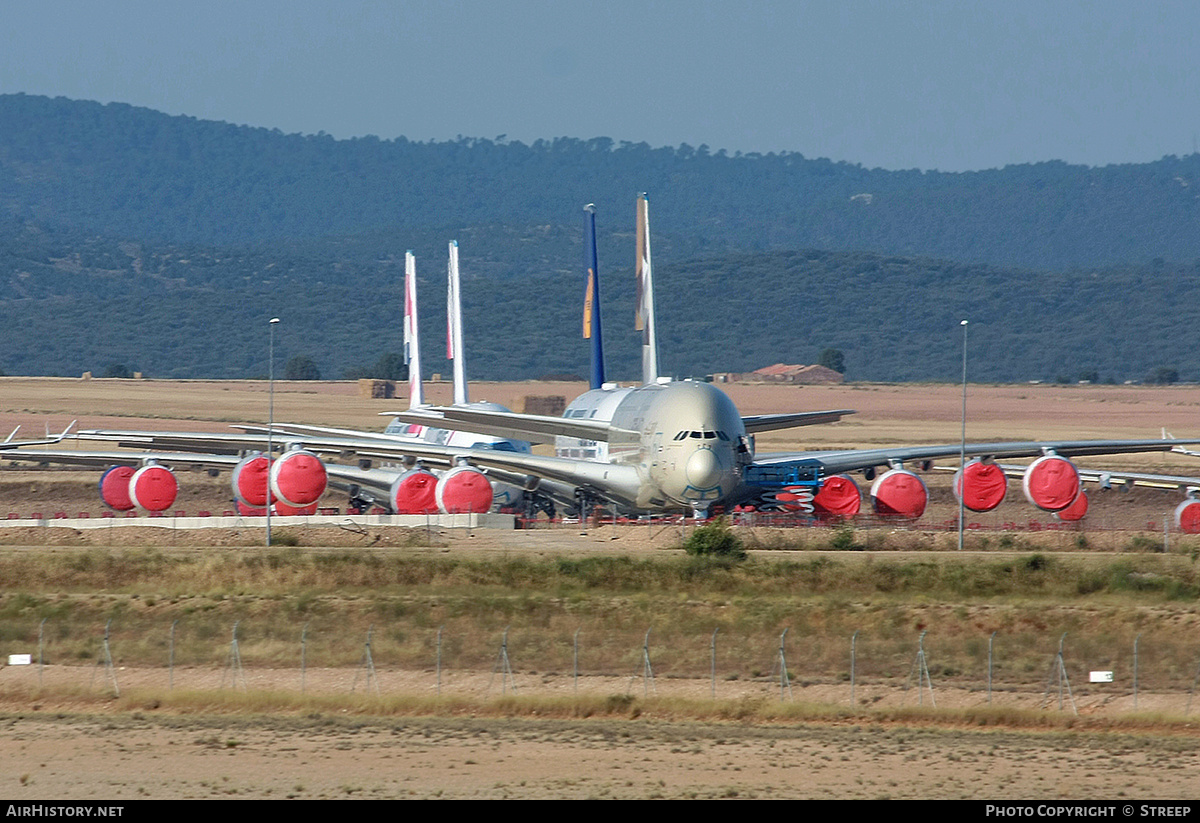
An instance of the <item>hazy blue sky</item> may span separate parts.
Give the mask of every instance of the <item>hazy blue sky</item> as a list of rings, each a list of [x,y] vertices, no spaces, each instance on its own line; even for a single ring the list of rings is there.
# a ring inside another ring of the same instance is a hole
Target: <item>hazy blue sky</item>
[[[458,135],[520,139],[604,136],[659,146],[686,143],[743,152],[783,150],[888,168],[976,169],[1052,159],[1097,165],[1146,161],[1193,151],[1200,131],[1200,3],[1024,0],[937,2],[698,2],[530,0],[411,2],[327,2],[319,0],[216,2],[8,2],[0,6],[0,91],[131,103],[173,113],[308,133],[447,139]]]

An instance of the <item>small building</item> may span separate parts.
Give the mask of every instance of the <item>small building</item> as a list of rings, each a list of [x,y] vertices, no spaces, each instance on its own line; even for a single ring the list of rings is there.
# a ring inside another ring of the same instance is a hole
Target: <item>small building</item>
[[[836,371],[820,365],[792,365],[780,363],[746,373],[722,373],[713,375],[713,381],[718,383],[739,382],[784,383],[806,385],[839,384],[844,382],[844,375]]]

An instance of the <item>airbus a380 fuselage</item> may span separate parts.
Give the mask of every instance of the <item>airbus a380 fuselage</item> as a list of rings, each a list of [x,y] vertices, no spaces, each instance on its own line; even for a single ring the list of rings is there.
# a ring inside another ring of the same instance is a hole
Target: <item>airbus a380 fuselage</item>
[[[701,511],[734,498],[742,485],[742,468],[752,457],[742,418],[728,396],[710,384],[689,380],[646,385],[634,388],[609,387],[588,391],[570,404],[563,418],[609,422],[614,430],[607,442],[565,437],[556,438],[556,453],[559,457],[606,462],[618,466],[628,466],[637,470],[637,488],[628,490],[631,504],[639,510],[654,511],[677,507]]]

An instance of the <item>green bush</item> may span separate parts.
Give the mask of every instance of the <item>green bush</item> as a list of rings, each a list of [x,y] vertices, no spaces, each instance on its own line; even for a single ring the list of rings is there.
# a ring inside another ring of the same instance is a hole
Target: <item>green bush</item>
[[[721,517],[695,529],[684,545],[685,552],[693,556],[712,556],[741,560],[747,557],[741,538],[734,534],[725,519]]]

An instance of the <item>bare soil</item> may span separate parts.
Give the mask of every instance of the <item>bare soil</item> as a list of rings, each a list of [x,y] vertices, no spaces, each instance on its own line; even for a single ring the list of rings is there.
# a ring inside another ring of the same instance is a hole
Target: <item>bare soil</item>
[[[0,784],[9,799],[272,798],[571,798],[737,798],[1071,800],[1194,799],[1200,780],[1200,749],[1193,742],[1132,735],[959,730],[848,723],[758,727],[737,723],[692,724],[647,719],[590,721],[484,718],[357,719],[333,716],[231,718],[218,716],[160,717],[140,712],[109,717],[27,713],[0,719],[0,754],[6,766]]]

